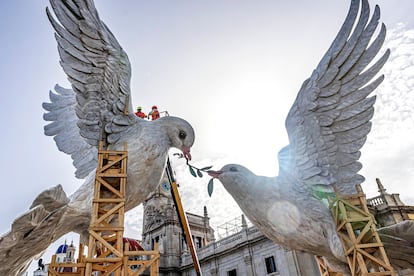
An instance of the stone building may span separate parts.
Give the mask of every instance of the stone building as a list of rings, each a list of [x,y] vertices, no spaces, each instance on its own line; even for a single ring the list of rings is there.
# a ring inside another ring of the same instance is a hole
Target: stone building
[[[318,266],[313,255],[297,251],[285,249],[271,241],[258,231],[256,227],[248,225],[243,215],[239,221],[231,224],[235,227],[223,235],[219,235],[220,239],[215,240],[214,230],[210,226],[208,213],[205,206],[203,216],[187,213],[188,219],[201,268],[202,274],[206,276],[233,276],[238,275],[255,276],[270,275],[297,276],[320,275]],[[155,242],[158,242],[161,255],[159,275],[166,276],[189,276],[196,275],[193,266],[192,259],[185,241],[171,195],[169,183],[165,181],[144,203],[144,214],[142,239],[144,249],[149,250],[153,249]],[[367,200],[369,209],[381,226],[389,225],[408,219],[414,219],[414,206],[406,206],[399,198],[399,194],[387,194],[381,182],[377,180],[380,196]]]
[[[376,181],[378,186],[379,196],[372,198],[367,200],[367,204],[370,211],[374,216],[379,226],[382,227],[392,225],[405,220],[414,220],[414,206],[408,206],[403,203],[400,199],[399,194],[390,194],[386,193],[386,190],[379,179],[377,177]]]
[[[160,275],[180,275],[181,257],[189,252],[188,250],[171,194],[169,181],[164,181],[156,191],[148,198],[144,204],[143,230],[142,235],[142,245],[145,250],[152,250],[157,241],[161,255],[160,262]],[[204,209],[204,215],[187,214],[193,237],[194,244],[197,249],[203,248],[213,242],[214,238],[213,230],[210,226],[208,214],[206,209]]]
[[[244,275],[248,276],[259,275],[319,275],[319,270],[313,255],[297,251],[287,250],[271,241],[258,231],[257,227],[244,225],[241,231],[212,243],[207,246],[197,250],[197,254],[200,261],[202,273],[203,275],[226,276]],[[195,275],[192,265],[192,260],[190,254],[184,254],[181,260],[180,275],[186,276]]]

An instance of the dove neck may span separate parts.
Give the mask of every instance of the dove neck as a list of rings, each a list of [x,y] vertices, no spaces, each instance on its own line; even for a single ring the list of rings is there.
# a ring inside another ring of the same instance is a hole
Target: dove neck
[[[243,201],[249,198],[254,199],[260,198],[266,195],[270,193],[268,192],[274,193],[277,195],[281,193],[281,188],[279,184],[278,177],[274,177],[260,176],[255,175],[254,177],[250,177],[247,179],[236,181],[231,185],[224,186],[232,196],[238,201],[240,200]]]

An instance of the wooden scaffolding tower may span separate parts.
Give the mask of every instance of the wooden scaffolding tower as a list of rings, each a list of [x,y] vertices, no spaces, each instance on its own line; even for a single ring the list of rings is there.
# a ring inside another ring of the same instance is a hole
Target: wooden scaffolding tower
[[[123,236],[124,232],[125,198],[127,171],[127,158],[128,156],[126,144],[123,151],[119,151],[103,150],[101,143],[98,155],[98,164],[96,172],[94,196],[91,223],[89,229],[89,234],[88,255],[86,259],[86,264],[85,275],[90,275],[95,272],[99,272],[103,276],[113,274],[114,276],[135,275],[140,275],[148,266],[151,266],[151,275],[158,275],[158,267],[159,255],[158,251],[144,253],[152,255],[150,263],[142,260],[131,261],[128,257],[142,255],[143,252],[135,251],[129,251],[129,248],[124,248]],[[131,269],[131,265],[142,265],[137,272]]]
[[[338,273],[336,272],[331,270],[327,265],[324,260],[321,256],[315,256],[319,268],[320,274],[320,276],[344,276],[340,273]]]
[[[98,155],[98,164],[96,172],[92,213],[91,222],[89,229],[89,234],[88,253],[86,261],[86,271],[85,275],[91,275],[92,272],[97,271],[104,273],[109,273],[113,272],[117,275],[121,275],[123,268],[123,240],[124,224],[125,200],[127,152],[125,146],[124,151],[109,151],[103,150],[101,143]]]
[[[353,195],[338,196],[330,203],[332,212],[336,223],[337,231],[341,240],[352,276],[369,276],[390,275],[395,276],[396,274],[391,265],[387,256],[383,245],[376,229],[375,218],[369,212],[366,202],[366,198],[360,185],[356,185],[357,194]],[[322,275],[339,275],[328,270],[328,269],[321,258],[317,258],[320,270]]]
[[[120,276],[138,276],[148,269],[151,276],[157,276],[160,256],[157,243],[153,251],[130,251],[128,243],[124,243],[123,235],[124,231],[125,199],[127,168],[127,149],[125,144],[123,151],[104,150],[102,144],[100,144],[98,155],[98,164],[95,179],[94,196],[92,206],[91,223],[89,229],[89,234],[88,253],[86,258],[83,254],[83,245],[80,243],[78,263],[56,263],[56,256],[52,261],[49,267],[49,275],[59,276],[66,275],[70,275],[89,276],[94,275],[105,276],[109,275]],[[70,268],[71,272],[64,272],[65,268]]]

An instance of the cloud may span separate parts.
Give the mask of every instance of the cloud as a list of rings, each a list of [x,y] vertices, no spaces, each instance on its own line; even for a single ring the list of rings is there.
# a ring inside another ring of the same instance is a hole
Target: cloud
[[[414,188],[414,184],[414,146],[413,141],[414,131],[414,30],[407,29],[405,25],[401,23],[389,30],[385,44],[392,52],[382,71],[385,76],[384,81],[375,93],[377,97],[372,130],[362,151],[361,161],[364,167],[362,173],[367,179],[363,186],[368,196],[377,196],[375,177],[380,177],[388,193],[401,193],[401,199],[407,204],[414,205]]]
[[[129,211],[125,214],[124,227],[125,227],[124,236],[127,237],[136,239],[140,240],[141,238],[142,233],[143,217],[143,206],[142,204],[137,207]]]
[[[414,30],[406,30],[405,25],[401,23],[394,28],[388,31],[388,38],[384,45],[392,51],[390,57],[382,71],[385,76],[385,80],[376,91],[377,101],[375,106],[376,110],[373,120],[374,127],[369,136],[370,143],[378,139],[387,138],[394,136],[394,131],[404,131],[414,129],[414,58]]]

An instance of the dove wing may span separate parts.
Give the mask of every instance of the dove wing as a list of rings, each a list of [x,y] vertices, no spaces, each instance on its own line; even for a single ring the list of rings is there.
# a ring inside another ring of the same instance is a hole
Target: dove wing
[[[385,38],[386,29],[383,23],[379,28],[380,9],[376,6],[370,20],[370,10],[367,0],[352,0],[348,14],[337,36],[317,67],[312,73],[310,78],[303,83],[295,101],[289,112],[285,123],[289,138],[289,145],[281,150],[279,154],[280,174],[295,178],[306,185],[333,185],[337,193],[354,193],[356,184],[362,183],[365,179],[357,172],[363,167],[358,160],[360,156],[360,149],[364,144],[371,127],[371,121],[374,111],[375,96],[368,96],[383,81],[383,75],[373,79],[389,57],[389,50],[380,56],[379,53]]]
[[[51,102],[43,105],[49,113],[45,114],[45,120],[53,122],[45,127],[45,134],[54,136],[58,148],[71,155],[74,164],[77,169],[76,175],[82,178],[95,167],[95,163],[86,168],[85,165],[92,155],[96,155],[96,149],[101,140],[109,144],[116,143],[125,131],[132,125],[140,121],[132,114],[128,116],[128,110],[132,110],[130,98],[130,83],[131,73],[130,64],[127,56],[112,33],[100,19],[92,0],[49,0],[56,18],[56,20],[50,10],[46,8],[47,15],[54,29],[60,58],[60,63],[71,84],[75,97],[69,96],[70,92],[65,96],[59,92],[50,94]],[[64,113],[58,110],[59,104],[61,108],[71,109],[73,112]],[[70,143],[80,143],[80,147],[69,147]]]

